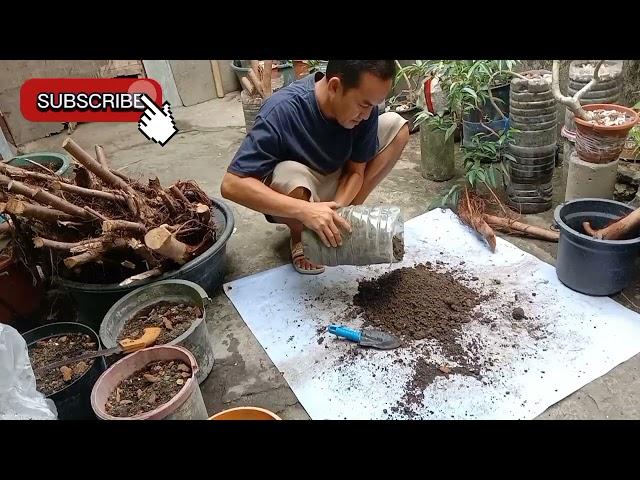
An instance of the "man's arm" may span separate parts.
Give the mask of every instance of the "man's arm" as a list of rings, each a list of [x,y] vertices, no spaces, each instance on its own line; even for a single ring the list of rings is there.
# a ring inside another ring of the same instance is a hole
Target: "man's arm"
[[[221,193],[223,197],[251,209],[266,214],[278,217],[291,218],[299,221],[315,232],[327,247],[341,245],[341,236],[337,225],[346,231],[351,232],[349,224],[334,211],[339,205],[335,202],[309,202],[293,198],[276,192],[254,177],[243,177],[227,172],[223,178],[221,189]]]
[[[366,163],[362,162],[358,162],[348,161],[344,169],[344,171],[340,179],[335,198],[335,202],[342,207],[350,205],[353,200],[361,189],[363,184]]]

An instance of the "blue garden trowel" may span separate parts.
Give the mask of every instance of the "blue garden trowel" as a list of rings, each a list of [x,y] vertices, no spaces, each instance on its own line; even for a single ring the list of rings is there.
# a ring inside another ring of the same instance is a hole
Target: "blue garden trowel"
[[[328,326],[328,332],[357,343],[361,346],[367,347],[371,347],[384,350],[394,349],[400,346],[400,341],[395,337],[385,332],[373,329],[353,330],[343,326],[333,325]]]

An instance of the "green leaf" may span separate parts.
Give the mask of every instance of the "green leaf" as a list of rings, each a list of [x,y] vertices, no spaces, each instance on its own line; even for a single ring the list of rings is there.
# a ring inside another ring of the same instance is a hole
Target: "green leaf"
[[[445,142],[449,141],[448,140],[455,131],[457,126],[455,123],[448,128],[445,134]]]

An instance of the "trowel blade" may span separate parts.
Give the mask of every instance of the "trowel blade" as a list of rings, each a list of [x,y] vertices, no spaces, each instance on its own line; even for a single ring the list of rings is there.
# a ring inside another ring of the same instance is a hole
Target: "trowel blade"
[[[394,336],[382,331],[371,329],[366,329],[361,331],[361,339],[358,345],[386,350],[387,349],[394,349],[400,346],[400,341]]]

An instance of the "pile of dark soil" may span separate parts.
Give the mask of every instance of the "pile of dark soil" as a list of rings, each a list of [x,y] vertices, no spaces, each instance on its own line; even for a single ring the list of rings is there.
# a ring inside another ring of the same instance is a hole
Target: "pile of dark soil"
[[[456,340],[462,325],[473,319],[472,311],[482,300],[479,294],[463,285],[450,273],[437,272],[430,264],[421,264],[414,267],[399,268],[374,279],[361,281],[353,303],[360,308],[366,325],[375,327],[405,339],[415,340],[432,339],[438,341],[445,355],[453,360],[460,360],[467,355]]]

